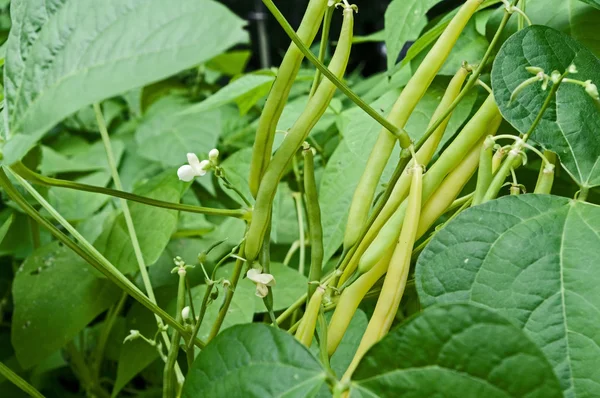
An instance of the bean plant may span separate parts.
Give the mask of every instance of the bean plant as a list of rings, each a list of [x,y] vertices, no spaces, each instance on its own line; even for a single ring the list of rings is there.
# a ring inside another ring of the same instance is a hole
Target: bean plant
[[[482,397],[600,397],[600,107],[600,0],[464,0],[457,8],[427,19],[440,0],[392,0],[382,18],[385,29],[365,37],[354,29],[369,1],[331,0],[297,1],[306,10],[298,27],[292,27],[273,0],[261,1],[278,33],[291,41],[280,65],[248,72],[250,26],[217,0],[11,0],[9,36],[1,47],[3,82],[0,145],[0,397]],[[357,43],[385,42],[387,70],[368,77],[361,76]]]

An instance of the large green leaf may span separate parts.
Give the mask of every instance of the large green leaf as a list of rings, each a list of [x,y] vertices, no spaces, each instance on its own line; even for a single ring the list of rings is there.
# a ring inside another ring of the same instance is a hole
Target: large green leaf
[[[587,49],[567,35],[551,28],[540,26],[532,26],[517,33],[504,43],[494,63],[492,74],[492,81],[495,98],[504,117],[521,133],[526,133],[537,116],[548,94],[539,83],[529,86],[511,102],[511,94],[518,85],[532,76],[525,68],[529,66],[541,67],[549,74],[556,69],[562,73],[573,62],[579,71],[573,78],[592,81],[600,84],[600,61]],[[600,185],[600,139],[597,133],[600,129],[600,108],[581,86],[570,84],[562,84],[556,96],[533,135],[534,139],[558,154],[564,167],[580,186],[589,188]]]
[[[232,327],[222,333],[215,339],[199,354],[186,379],[182,396],[187,398],[198,397],[231,397],[238,396],[262,398],[275,397],[313,397],[326,380],[326,374],[317,359],[302,345],[288,333],[263,324],[252,324]]]
[[[221,113],[217,110],[206,112],[189,112],[192,106],[188,101],[180,97],[165,97],[152,104],[138,128],[135,135],[139,155],[147,159],[158,162],[167,167],[176,167],[187,163],[186,153],[195,153],[201,158],[207,158],[209,151],[215,147],[221,130]]]
[[[389,5],[385,14],[385,38],[387,50],[387,63],[388,71],[392,70],[396,64],[397,59],[403,47],[407,41],[415,40],[427,23],[426,12],[433,6],[442,0],[393,0]]]
[[[600,0],[581,0],[599,9],[600,9]]]
[[[143,204],[130,202],[129,206],[134,226],[146,266],[156,262],[167,245],[171,236],[176,230],[178,216],[176,211],[153,207]],[[123,273],[133,273],[139,268],[125,221],[125,217],[121,214],[108,224],[94,245]],[[174,170],[169,170],[150,180],[135,190],[135,194],[155,199],[178,203],[182,192],[183,183],[179,181]]]
[[[569,35],[580,42],[598,56],[600,56],[600,38],[597,33],[598,22],[600,24],[600,11],[589,5],[584,3],[580,0],[527,0],[526,7],[526,11],[529,17],[535,25],[542,25],[554,28]],[[498,7],[488,22],[486,32],[488,39],[492,38],[496,31],[504,13],[503,7]],[[518,30],[518,18],[512,17],[509,21],[501,37],[502,42]]]
[[[90,267],[73,252],[58,242],[53,242],[40,248],[29,256],[15,277],[13,286],[14,310],[12,321],[12,343],[20,364],[25,368],[29,368],[39,363],[73,338],[90,322],[119,298],[119,289],[106,279],[97,278]]]
[[[322,219],[325,241],[325,260],[329,259],[339,247],[342,241],[352,197],[373,146],[381,129],[380,125],[358,108],[353,108],[344,112],[341,132],[344,138],[328,162],[322,178],[319,192],[322,212]],[[412,138],[417,139],[424,133],[431,118],[444,93],[448,80],[444,78],[438,78],[432,85],[418,105],[408,121],[406,128]],[[476,98],[476,93],[472,91],[458,106],[454,112],[449,124],[442,143],[448,140],[460,127],[468,117]],[[390,92],[373,104],[375,108],[385,110],[389,109],[397,97],[397,92]],[[381,182],[387,182],[396,164],[396,160],[399,156],[399,150],[396,148],[387,167]]]
[[[466,304],[456,304],[429,308],[390,333],[367,352],[353,375],[352,390],[369,397],[430,397],[461,398],[465,397],[508,398],[524,397],[533,398],[562,398],[562,391],[549,363],[543,354],[527,336],[509,321],[489,310]]]
[[[9,130],[4,162],[9,164],[20,159],[48,129],[67,116],[87,105],[161,79],[210,59],[233,45],[246,40],[247,36],[243,29],[244,22],[219,3],[209,0],[182,0],[167,2],[160,0],[109,0],[101,2],[94,0],[14,0],[12,4],[11,13],[13,24],[8,41],[5,68],[5,91]]]
[[[419,296],[425,306],[440,303],[467,301],[484,305],[496,310],[521,327],[544,352],[553,366],[567,397],[594,397],[600,387],[600,374],[594,370],[600,368],[600,336],[597,331],[600,324],[600,271],[597,266],[600,255],[600,210],[598,206],[554,196],[540,195],[509,196],[467,210],[438,233],[421,255],[417,263],[416,278]]]

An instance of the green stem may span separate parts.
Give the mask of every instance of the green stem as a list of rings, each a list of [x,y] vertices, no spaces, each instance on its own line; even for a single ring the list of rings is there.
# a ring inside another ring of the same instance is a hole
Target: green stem
[[[319,329],[318,327],[319,349],[321,362],[330,373],[333,374],[333,370],[331,368],[327,346],[327,335],[328,325],[324,314],[324,310],[323,306],[320,306],[318,319]]]
[[[84,348],[82,347],[77,348],[73,341],[70,341],[65,348],[70,358],[70,362],[74,372],[82,385],[86,391],[88,396],[96,396],[100,398],[109,398],[110,394],[100,387],[87,364],[85,359],[80,350]]]
[[[324,17],[321,39],[319,54],[319,61],[323,64],[328,48],[328,43],[331,24],[333,13],[335,6],[327,7]],[[317,89],[322,77],[322,73],[318,68],[315,74],[313,84],[310,93],[310,98],[314,95]]]
[[[214,283],[212,280],[207,280],[207,285],[204,296],[202,301],[198,318],[195,324],[191,335],[191,339],[187,343],[186,350],[188,365],[188,369],[191,365],[195,357],[193,339],[196,338],[202,324],[208,306],[208,302],[213,289]]]
[[[39,224],[36,222],[31,218],[29,218],[29,222],[31,231],[31,233],[33,248],[36,249],[40,247],[41,246],[40,233]]]
[[[212,327],[208,340],[210,342],[219,333],[232,301],[238,282],[240,278],[245,261],[243,258],[245,249],[245,241],[240,245],[237,258],[230,280],[230,286],[226,293],[225,300]]]
[[[304,276],[305,268],[305,251],[306,253],[304,222],[302,196],[300,193],[294,193],[293,196],[296,205],[297,219],[298,223],[299,241],[299,249],[300,253],[299,260],[299,265],[298,269],[300,274]]]
[[[163,398],[170,398],[178,396],[178,390],[183,384],[183,378],[179,383],[175,383],[174,377],[176,373],[177,358],[179,351],[180,333],[176,330],[173,331],[167,358],[164,369]],[[186,273],[185,268],[180,268],[178,273],[179,275],[179,281],[177,295],[176,317],[175,318],[177,322],[182,323],[182,311],[185,305],[186,277]]]
[[[11,173],[17,180],[51,216],[55,218],[80,244],[77,244],[34,209],[12,184],[5,172],[4,166],[0,170],[0,185],[14,202],[24,211],[59,240],[111,281],[145,307],[160,317],[165,323],[178,330],[186,337],[190,334],[167,313],[155,304],[112,264],[49,204],[30,184],[15,173]],[[193,342],[202,349],[205,345],[203,342],[197,339]]]
[[[227,209],[217,209],[169,202],[148,198],[119,190],[78,183],[44,176],[34,172],[19,162],[10,167],[11,169],[25,179],[30,181],[35,184],[77,190],[102,194],[144,204],[155,207],[170,209],[179,211],[209,215],[230,217],[244,219],[249,219],[251,215],[251,211],[246,209],[233,210]]]
[[[271,274],[270,259],[270,248],[271,234],[272,212],[270,217],[261,248],[260,254],[259,261],[264,273]],[[268,291],[267,295],[262,299],[272,324],[273,322],[276,326],[276,319],[273,308],[274,308],[274,298],[272,289],[271,285],[267,287]]]
[[[149,299],[155,304],[157,303],[146,265],[128,204],[125,199],[120,199],[120,203],[133,249],[145,290]],[[123,188],[118,171],[118,166],[115,158],[106,124],[99,103],[94,103],[94,108],[96,119],[105,149],[109,166],[114,184],[119,191],[123,191]],[[165,331],[161,333],[167,349],[170,350],[169,334]],[[179,382],[183,383],[184,378],[182,373],[178,366],[176,366],[176,371]],[[159,329],[163,329],[163,323],[160,317],[155,314],[155,318]]]
[[[96,378],[100,378],[100,373],[102,366],[105,349],[109,336],[118,316],[121,313],[128,295],[124,292],[116,304],[112,306],[108,312],[104,321],[103,327],[94,351],[92,355],[92,370]]]
[[[0,374],[16,386],[26,393],[35,398],[45,398],[41,393],[22,378],[1,362],[0,363]]]
[[[411,140],[407,132],[403,129],[396,127],[374,109],[365,102],[355,93],[341,80],[330,71],[306,46],[298,36],[294,30],[273,2],[272,0],[263,0],[263,2],[273,15],[290,38],[298,48],[315,67],[353,102],[357,105],[391,133],[395,136],[399,138],[402,147],[406,148],[411,145]]]

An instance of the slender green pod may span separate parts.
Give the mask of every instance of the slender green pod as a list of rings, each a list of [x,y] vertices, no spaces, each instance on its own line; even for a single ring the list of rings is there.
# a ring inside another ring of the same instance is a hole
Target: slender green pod
[[[375,238],[387,221],[406,197],[410,188],[410,177],[407,173],[403,173],[400,177],[395,185],[389,199],[359,244],[355,252],[356,253],[350,261],[354,263],[348,267],[349,271],[342,276],[342,282],[346,281],[351,273],[355,270],[357,261]],[[469,73],[466,68],[461,67],[451,80],[443,96],[430,121],[430,126],[438,120],[448,109],[459,95],[464,82]],[[452,114],[449,114],[445,119],[417,152],[416,157],[419,163],[425,165],[430,162],[443,137]],[[409,169],[415,163],[412,159],[407,166]]]
[[[346,288],[345,288],[340,296],[335,310],[329,324],[327,336],[327,345],[329,356],[333,355],[340,343],[353,317],[361,302],[368,292],[387,271],[393,253],[393,249],[388,251],[380,261],[369,271],[359,277],[356,281]]]
[[[262,179],[258,193],[246,242],[246,255],[248,262],[256,259],[268,222],[268,217],[277,188],[281,179],[296,153],[314,126],[320,119],[326,110],[336,90],[336,86],[328,80],[323,80],[319,86],[315,94],[309,101],[304,111],[292,127],[268,166]],[[354,7],[344,7],[344,17],[338,44],[329,68],[336,76],[341,77],[345,72],[350,54],[353,36],[354,16]]]
[[[419,67],[402,92],[388,116],[388,120],[395,125],[403,128],[406,124],[414,109],[445,62],[465,26],[481,4],[483,0],[467,0],[458,12],[422,62]],[[359,237],[368,215],[380,178],[393,150],[396,139],[388,130],[382,129],[369,158],[364,172],[355,191],[349,214],[344,240],[344,249],[347,250],[355,244]]]
[[[259,121],[254,144],[250,169],[249,184],[252,193],[256,198],[261,178],[270,160],[276,127],[304,57],[302,53],[295,44],[291,43],[279,68],[277,76],[269,94]],[[328,5],[328,0],[310,0],[306,11],[297,33],[306,45],[310,46],[319,30],[326,9]]]
[[[410,267],[410,261],[419,222],[422,202],[423,167],[418,165],[411,168],[412,178],[411,187],[408,200],[406,221],[402,227],[402,232],[393,253],[376,307],[354,357],[341,381],[348,381],[364,354],[388,332],[393,322],[406,286]]]
[[[502,164],[502,162],[507,154],[507,150],[503,147],[499,147],[496,151],[493,156],[492,163],[492,174],[495,174],[498,170]]]
[[[510,173],[511,169],[519,167],[522,159],[521,155],[522,145],[523,141],[517,141],[509,151],[498,171],[495,173],[491,183],[482,200],[482,203],[495,199],[503,185],[506,178]]]
[[[323,233],[321,219],[321,213],[319,205],[314,169],[314,158],[313,149],[309,147],[303,151],[304,163],[304,185],[306,200],[307,216],[310,235],[311,257],[311,264],[309,274],[309,282],[308,295],[308,299],[312,296],[322,275],[322,265],[324,253],[323,246]]]
[[[481,149],[477,179],[476,189],[473,198],[472,205],[475,206],[481,203],[486,192],[493,178],[493,151],[495,143],[491,137],[488,137],[485,141]]]
[[[545,150],[544,155],[550,163],[547,164],[543,161],[535,188],[534,193],[539,194],[550,194],[552,189],[555,173],[554,171],[557,160],[557,154],[551,151]]]
[[[425,204],[422,209],[417,235],[417,239],[425,234],[440,216],[446,212],[471,178],[477,169],[480,158],[486,139],[482,139],[479,143],[474,146],[469,153],[455,169],[446,177],[442,183]]]
[[[308,348],[311,346],[322,302],[323,297],[327,287],[319,285],[310,299],[303,317],[297,329],[295,338]]]
[[[502,118],[492,95],[490,95],[473,117],[427,172],[423,180],[423,200],[427,201],[451,171],[458,166],[474,145],[488,132],[497,130],[501,122]],[[371,244],[361,257],[358,266],[359,272],[365,272],[376,264],[389,247],[393,246],[399,235],[405,216],[406,202],[399,207],[387,221]]]

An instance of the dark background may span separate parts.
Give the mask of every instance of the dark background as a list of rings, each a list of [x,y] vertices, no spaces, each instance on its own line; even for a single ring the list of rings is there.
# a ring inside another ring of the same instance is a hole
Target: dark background
[[[249,65],[250,70],[261,68],[261,63],[258,46],[258,28],[259,20],[263,17],[268,38],[269,57],[271,66],[275,66],[279,64],[285,51],[289,45],[290,41],[276,21],[268,12],[260,0],[219,0],[242,18],[248,20],[248,29],[251,36],[253,56]],[[355,35],[364,36],[374,33],[384,28],[384,14],[391,0],[355,0],[349,2],[358,5],[359,11],[355,23]],[[385,54],[381,43],[370,42],[356,45],[353,49],[351,64],[351,70],[357,67],[362,69],[363,74],[368,75],[384,70],[386,65]],[[276,0],[275,3],[295,29],[299,25],[309,0]],[[430,20],[462,4],[465,0],[443,0],[428,12],[428,16]],[[342,19],[334,17],[331,36],[334,41]],[[316,41],[320,40],[317,36]]]

